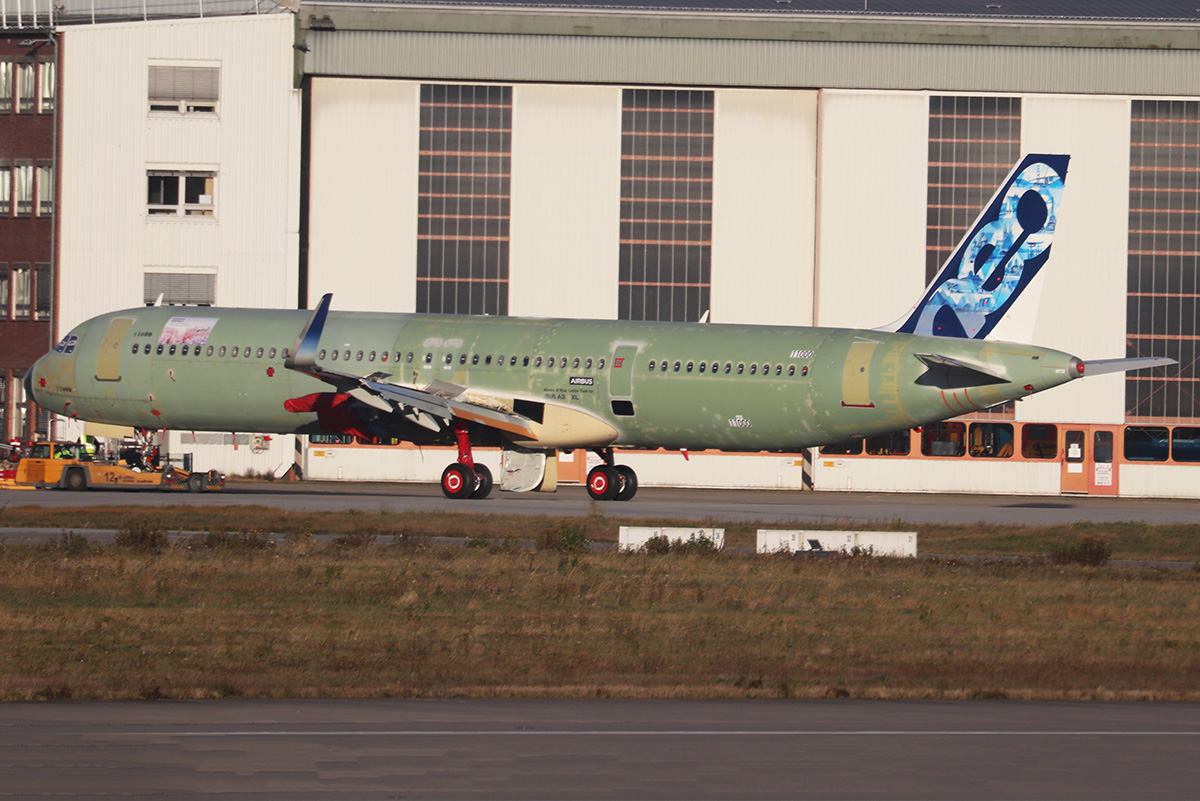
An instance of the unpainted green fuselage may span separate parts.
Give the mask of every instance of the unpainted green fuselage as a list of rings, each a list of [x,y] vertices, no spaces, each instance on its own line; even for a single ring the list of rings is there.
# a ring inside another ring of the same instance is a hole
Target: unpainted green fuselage
[[[585,445],[740,450],[793,450],[898,430],[964,414],[1056,386],[1078,377],[1075,360],[1066,353],[1027,345],[899,334],[854,329],[332,312],[319,342],[318,364],[330,369],[420,389],[437,380],[467,388],[470,395],[519,411],[559,405],[608,424],[616,438]],[[138,308],[101,316],[76,327],[71,352],[52,352],[38,361],[30,377],[35,400],[50,411],[81,419],[145,428],[276,433],[314,433],[321,430],[316,413],[286,411],[285,400],[336,391],[318,379],[285,368],[285,349],[291,352],[311,313],[303,311],[216,308]],[[969,363],[996,377],[986,382],[940,377],[916,354],[933,354]],[[362,408],[376,430],[405,438],[433,438],[431,432]],[[211,321],[199,344],[163,343],[165,331],[180,331],[179,318]],[[538,442],[542,447],[578,447],[582,444],[567,436]]]

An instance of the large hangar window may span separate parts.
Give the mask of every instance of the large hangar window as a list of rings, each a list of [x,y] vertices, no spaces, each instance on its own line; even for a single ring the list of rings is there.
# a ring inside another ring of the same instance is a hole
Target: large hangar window
[[[1127,352],[1129,356],[1170,356],[1179,362],[1175,366],[1126,374],[1126,415],[1130,421],[1171,418],[1192,420],[1200,416],[1200,405],[1197,401],[1197,343],[1200,333],[1197,321],[1197,302],[1200,297],[1200,103],[1163,100],[1133,100],[1131,124],[1128,272]]]
[[[929,145],[927,215],[926,281],[932,281],[1021,156],[1021,100],[1016,97],[981,96],[931,96],[929,112]],[[1008,402],[970,416],[1009,419],[1015,415],[1015,404]]]
[[[1021,100],[1014,97],[932,96],[930,100],[926,280],[932,280],[1021,156]]]
[[[507,315],[508,306],[510,190],[511,174],[512,90],[511,86],[426,84],[421,87],[417,277],[417,313]]]
[[[621,214],[618,317],[633,320],[697,321],[710,308],[714,93],[710,91],[651,89],[626,89],[623,93]]]

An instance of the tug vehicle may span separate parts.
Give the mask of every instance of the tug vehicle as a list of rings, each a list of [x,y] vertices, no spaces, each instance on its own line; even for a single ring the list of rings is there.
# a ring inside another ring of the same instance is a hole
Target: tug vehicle
[[[224,488],[224,476],[215,470],[204,472],[189,472],[170,466],[161,467],[143,460],[126,451],[121,459],[96,460],[88,443],[54,442],[38,442],[32,444],[17,464],[15,483],[20,485],[81,491],[93,488],[115,487],[121,488],[175,490],[198,492],[219,490]]]

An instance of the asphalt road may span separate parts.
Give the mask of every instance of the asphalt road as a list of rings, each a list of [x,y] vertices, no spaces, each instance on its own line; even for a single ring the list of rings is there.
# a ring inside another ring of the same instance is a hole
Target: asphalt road
[[[22,703],[0,706],[0,798],[133,797],[199,799],[1196,799],[1200,785],[1200,708],[1192,704],[831,701],[371,700],[287,701]]]
[[[907,494],[643,488],[630,502],[593,503],[582,486],[564,487],[554,494],[514,494],[497,492],[484,501],[452,501],[443,497],[437,485],[420,484],[303,482],[299,483],[231,482],[225,491],[196,495],[180,492],[97,490],[88,492],[0,490],[0,506],[40,505],[53,508],[110,505],[203,505],[254,504],[281,508],[326,511],[357,509],[367,511],[427,510],[582,517],[594,507],[613,518],[652,518],[733,522],[758,521],[783,527],[787,523],[903,521],[914,524],[943,523],[968,524],[982,521],[1004,525],[1057,525],[1080,521],[1103,522],[1136,521],[1160,524],[1200,522],[1200,499],[1188,500],[1040,496]]]

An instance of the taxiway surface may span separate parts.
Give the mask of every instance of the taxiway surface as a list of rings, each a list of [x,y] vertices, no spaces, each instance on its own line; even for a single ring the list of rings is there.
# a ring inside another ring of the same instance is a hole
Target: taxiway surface
[[[71,703],[10,704],[0,707],[0,798],[139,797],[186,799],[915,799],[1194,799],[1200,782],[1200,708],[1193,704],[831,701],[390,700]]]
[[[445,499],[437,485],[420,484],[308,482],[304,483],[233,482],[224,491],[194,495],[180,492],[132,491],[94,491],[75,493],[56,490],[34,491],[0,490],[0,506],[40,505],[52,508],[115,505],[209,505],[250,504],[289,509],[321,511],[357,510],[368,511],[436,510],[496,514],[583,516],[595,507],[612,518],[649,518],[735,522],[758,521],[775,525],[791,523],[884,522],[972,524],[981,521],[1001,525],[1057,525],[1083,521],[1098,522],[1136,521],[1157,524],[1200,523],[1200,499],[1138,499],[1105,497],[917,494],[644,488],[629,502],[593,503],[582,486],[567,486],[552,494],[512,494],[496,492],[488,499],[478,501]]]

